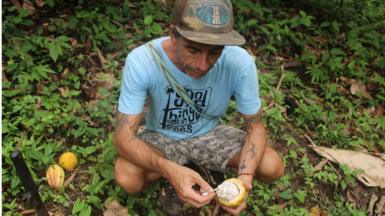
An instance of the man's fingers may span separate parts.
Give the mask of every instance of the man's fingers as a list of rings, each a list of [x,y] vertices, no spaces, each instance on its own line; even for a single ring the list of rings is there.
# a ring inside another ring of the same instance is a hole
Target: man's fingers
[[[246,208],[246,202],[243,202],[240,206],[236,208],[232,208],[225,206],[221,206],[223,209],[232,215],[237,215]]]
[[[213,188],[202,178],[201,177],[196,179],[196,185],[197,183],[200,187],[200,191],[209,193],[209,194],[213,192]]]
[[[199,191],[196,191],[192,188],[187,188],[181,193],[182,199],[186,202],[191,204],[196,207],[201,207],[209,203],[215,196],[215,194],[213,193],[205,196],[199,193]]]

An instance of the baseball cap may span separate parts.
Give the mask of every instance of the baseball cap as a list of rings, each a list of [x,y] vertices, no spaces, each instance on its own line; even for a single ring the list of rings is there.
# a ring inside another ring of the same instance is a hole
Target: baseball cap
[[[245,38],[233,29],[233,9],[230,0],[176,0],[173,15],[173,22],[178,32],[185,38],[189,40],[204,44],[215,45],[241,45],[245,43]]]

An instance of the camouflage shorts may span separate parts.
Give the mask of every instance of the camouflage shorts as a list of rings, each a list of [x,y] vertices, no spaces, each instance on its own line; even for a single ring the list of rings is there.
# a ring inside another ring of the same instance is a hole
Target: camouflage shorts
[[[209,169],[225,172],[229,159],[231,158],[241,151],[245,137],[245,132],[236,128],[224,125],[218,125],[209,133],[196,137],[180,140],[174,140],[157,132],[145,130],[138,136],[142,139],[151,144],[162,152],[166,158],[182,165],[193,162]]]

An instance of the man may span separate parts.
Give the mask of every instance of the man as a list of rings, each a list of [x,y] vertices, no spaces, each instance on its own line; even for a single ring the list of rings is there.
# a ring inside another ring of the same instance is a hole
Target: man
[[[225,172],[227,168],[233,169],[248,191],[251,190],[254,176],[265,182],[270,182],[279,178],[284,173],[284,166],[278,153],[266,144],[266,132],[262,120],[262,112],[258,89],[257,73],[254,60],[245,50],[233,45],[242,45],[246,41],[240,34],[233,30],[233,21],[232,6],[229,0],[181,0],[175,2],[169,37],[159,38],[135,49],[128,55],[125,63],[117,116],[117,124],[114,136],[114,142],[118,154],[115,165],[115,179],[129,194],[142,191],[143,187],[163,177],[172,185],[181,200],[196,207],[201,207],[209,203],[216,195],[211,185],[207,182],[195,171],[183,165],[193,162],[209,169]],[[225,114],[232,96],[236,98],[237,108],[245,121],[247,132],[221,124],[220,117]],[[143,133],[137,134],[146,98],[150,98],[146,121],[146,127]],[[227,212],[236,215],[246,208],[246,201],[236,208],[221,207]],[[194,186],[199,186],[200,190],[196,190]]]

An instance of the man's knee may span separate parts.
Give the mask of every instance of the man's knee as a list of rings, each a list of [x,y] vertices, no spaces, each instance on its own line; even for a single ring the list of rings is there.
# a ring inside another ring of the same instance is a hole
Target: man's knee
[[[145,181],[145,176],[144,171],[140,168],[129,162],[120,157],[118,157],[115,162],[115,172],[114,170],[115,181],[128,193],[136,193],[142,191],[144,187]]]
[[[284,164],[281,157],[280,156],[275,150],[270,147],[266,147],[265,154],[262,161],[261,162],[259,170],[260,177],[262,181],[267,182],[271,182],[276,180],[280,178],[284,173]]]
[[[274,174],[272,175],[272,179],[275,180],[279,179],[280,177],[284,175],[284,173],[285,169],[284,164],[280,156],[277,153],[277,159],[275,160],[275,164],[273,165],[274,167]]]

